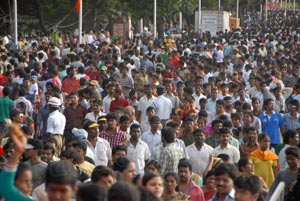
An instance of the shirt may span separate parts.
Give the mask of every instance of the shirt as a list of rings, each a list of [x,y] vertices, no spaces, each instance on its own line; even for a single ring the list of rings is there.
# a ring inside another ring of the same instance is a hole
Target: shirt
[[[278,155],[279,162],[280,166],[280,171],[287,169],[289,167],[286,159],[286,155],[285,152],[288,147],[290,147],[290,145],[289,144],[285,144],[284,146],[280,151]]]
[[[0,97],[0,123],[4,122],[6,118],[10,118],[9,117],[10,108],[11,110],[14,106],[14,103],[10,98],[6,97],[2,97],[1,99]]]
[[[46,132],[48,133],[55,134],[59,134],[63,136],[66,123],[66,119],[64,115],[57,110],[55,110],[49,114],[49,117],[47,121],[47,128]]]
[[[172,111],[173,106],[171,100],[167,98],[163,95],[159,95],[153,102],[153,104],[156,109],[156,115],[162,120],[166,120],[170,118],[170,115]]]
[[[224,201],[234,201],[235,199],[235,191],[233,188],[228,194],[226,197]],[[218,195],[218,191],[213,198],[212,201],[219,201]]]
[[[156,98],[157,97],[153,96],[150,98],[149,98],[145,95],[141,97],[139,102],[138,109],[141,112],[140,121],[141,122],[148,120],[146,113],[147,108],[150,106],[154,106],[153,103],[153,102]]]
[[[114,98],[108,95],[104,97],[102,103],[103,101],[103,106],[102,107],[104,112],[107,113],[109,112],[110,105],[112,100],[114,100]]]
[[[194,143],[188,146],[187,146],[186,150],[190,158],[191,164],[192,162],[192,167],[193,171],[202,176],[206,169],[208,165],[210,156],[212,154],[213,150],[214,149],[210,146],[204,143],[200,150],[198,150]]]
[[[130,103],[128,99],[124,98],[120,98],[119,100],[112,100],[110,104],[109,110],[110,112],[114,112],[115,108],[118,106],[123,107],[130,106]]]
[[[159,130],[155,132],[157,133],[152,133],[152,131],[150,130],[142,134],[141,139],[143,141],[147,144],[150,150],[152,156],[154,153],[155,146],[156,148],[161,142],[161,131]]]
[[[104,139],[108,141],[110,145],[111,148],[115,147],[114,146],[122,144],[122,142],[124,142],[127,138],[126,133],[122,131],[118,128],[117,129],[116,127],[115,132],[112,136],[108,135],[106,130],[103,131],[99,133],[99,137]]]
[[[71,130],[74,128],[82,128],[83,123],[85,115],[87,114],[87,109],[84,107],[80,105],[79,105],[75,108],[74,108],[71,106],[66,107],[64,111],[64,114],[66,118],[66,130]]]
[[[79,79],[73,78],[67,77],[69,78],[64,79],[62,83],[62,91],[63,91],[69,94],[74,91],[78,89],[80,86]]]
[[[210,97],[207,101],[206,110],[212,113],[216,111],[216,101],[218,100],[212,100]]]
[[[107,115],[101,111],[99,113],[95,115],[95,113],[93,112],[87,113],[85,117],[85,120],[88,120],[86,119],[93,121],[93,122],[97,122],[97,119],[101,116]]]
[[[165,176],[164,175],[169,172],[178,172],[178,166],[179,160],[183,158],[184,156],[184,154],[181,148],[177,146],[175,142],[167,144],[165,147],[164,146],[162,153],[161,151],[160,161],[159,161],[161,165],[161,175]]]
[[[145,160],[149,160],[151,156],[151,154],[149,148],[147,144],[141,140],[139,140],[135,147],[129,140],[129,144],[127,148],[127,157],[133,161],[135,163],[136,167],[136,174],[144,174],[145,162]]]
[[[89,149],[94,153],[94,157],[95,165],[97,166],[99,165],[106,166],[108,165],[108,161],[111,160],[111,149],[108,141],[99,137],[97,137],[97,141],[95,147],[87,140],[86,139],[86,143]]]
[[[204,194],[201,188],[194,183],[194,182],[190,180],[188,185],[186,189],[185,189],[183,193],[188,194],[186,195],[190,195],[190,200],[195,201],[205,201]]]
[[[227,144],[227,146],[223,149],[222,150],[221,145],[217,146],[212,152],[212,153],[214,156],[218,156],[220,154],[226,154],[231,158],[229,159],[231,163],[238,163],[238,162],[240,159],[240,155],[239,150],[235,147],[229,144]]]
[[[295,117],[292,117],[290,113],[286,113],[288,114],[283,114],[283,120],[285,124],[287,129],[296,130],[298,128],[300,128],[300,114],[298,113],[297,112]]]

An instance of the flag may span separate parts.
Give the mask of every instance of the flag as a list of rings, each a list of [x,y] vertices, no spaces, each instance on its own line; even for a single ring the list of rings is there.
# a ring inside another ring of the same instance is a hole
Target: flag
[[[77,13],[81,12],[80,11],[81,4],[80,6],[80,0],[77,0],[76,7],[77,8],[75,8]]]

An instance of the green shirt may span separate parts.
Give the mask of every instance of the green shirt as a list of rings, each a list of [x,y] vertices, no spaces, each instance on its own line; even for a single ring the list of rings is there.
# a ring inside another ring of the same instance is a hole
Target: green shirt
[[[0,123],[4,122],[5,120],[5,119],[9,118],[9,114],[10,110],[14,107],[14,103],[10,98],[6,97],[1,97],[0,100]]]

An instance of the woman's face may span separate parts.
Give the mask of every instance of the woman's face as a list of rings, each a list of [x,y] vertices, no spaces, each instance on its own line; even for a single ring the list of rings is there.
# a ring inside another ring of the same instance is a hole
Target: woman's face
[[[147,169],[148,171],[148,173],[159,174],[160,174],[159,170],[152,164],[149,164]]]
[[[269,148],[270,144],[270,137],[266,137],[259,142],[261,150],[267,150]]]
[[[252,123],[252,119],[250,115],[248,114],[244,114],[243,116],[243,120],[246,125],[250,125]]]
[[[152,193],[158,198],[160,198],[162,196],[163,190],[163,184],[162,180],[160,176],[156,176],[158,177],[155,177],[148,181],[145,187],[145,189]]]
[[[166,191],[169,192],[174,192],[176,188],[177,184],[177,182],[175,178],[173,177],[175,176],[170,176],[172,175],[168,176],[165,180]]]
[[[247,172],[248,173],[254,172],[254,166],[252,160],[249,160],[248,164],[247,164],[242,168],[243,170],[243,172]]]
[[[128,182],[132,182],[132,181],[135,176],[135,172],[136,166],[135,168],[135,163],[131,162],[130,163],[126,169],[122,172],[123,178],[124,180]]]
[[[16,180],[15,183],[16,187],[23,193],[26,195],[30,195],[32,190],[32,172],[29,170],[25,170],[27,171],[23,171]]]
[[[212,189],[216,188],[215,181],[215,177],[216,176],[213,175],[209,176],[206,180],[205,185],[206,183],[206,187],[210,188],[208,189]]]

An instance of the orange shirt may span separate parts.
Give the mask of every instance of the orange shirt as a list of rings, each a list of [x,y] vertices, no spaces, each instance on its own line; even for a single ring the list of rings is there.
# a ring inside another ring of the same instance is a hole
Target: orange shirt
[[[62,87],[62,91],[67,92],[65,93],[69,94],[74,91],[78,89],[80,86],[80,84],[79,79],[74,78],[72,79],[68,77],[68,79],[67,77],[64,81],[63,79]]]

